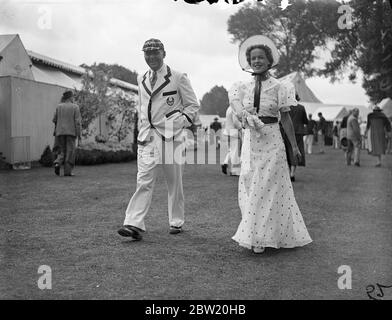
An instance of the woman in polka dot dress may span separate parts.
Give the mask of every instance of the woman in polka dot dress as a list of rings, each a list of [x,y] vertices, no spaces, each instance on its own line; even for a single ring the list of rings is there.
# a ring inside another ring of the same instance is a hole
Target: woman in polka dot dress
[[[239,245],[250,249],[255,253],[262,253],[265,247],[282,248],[291,248],[305,245],[312,242],[295,199],[286,160],[285,148],[279,128],[280,120],[293,148],[293,154],[297,157],[301,155],[296,142],[293,127],[289,114],[291,104],[296,106],[295,91],[292,85],[282,83],[270,76],[268,70],[277,63],[279,56],[276,48],[267,37],[268,41],[262,39],[244,46],[244,42],[240,48],[240,64],[242,57],[255,74],[261,74],[261,89],[259,109],[257,113],[254,106],[255,79],[245,83],[235,83],[229,92],[230,104],[242,122],[245,129],[241,158],[241,172],[239,180],[239,192],[238,197],[242,218],[236,233],[233,238]]]

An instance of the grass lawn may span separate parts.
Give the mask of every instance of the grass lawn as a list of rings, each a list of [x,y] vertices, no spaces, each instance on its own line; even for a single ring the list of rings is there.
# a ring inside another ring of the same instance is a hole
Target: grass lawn
[[[307,156],[307,167],[297,169],[297,180],[294,184],[295,195],[313,242],[305,247],[293,249],[267,249],[263,255],[254,255],[231,240],[240,221],[240,213],[237,200],[237,177],[229,177],[222,174],[219,165],[187,165],[184,174],[184,188],[186,200],[186,217],[185,232],[178,235],[168,235],[167,192],[162,173],[158,175],[152,205],[146,220],[147,231],[142,242],[133,242],[119,236],[116,231],[122,224],[126,207],[136,185],[136,162],[95,166],[77,167],[73,178],[56,177],[50,168],[37,168],[26,171],[0,171],[0,299],[7,299],[367,299],[366,286],[373,284],[392,285],[392,156],[385,157],[383,168],[374,168],[375,159],[362,152],[361,167],[346,167],[342,151],[328,148],[325,155],[315,154]],[[40,290],[37,285],[39,265],[49,265],[52,270],[52,290]],[[340,265],[349,265],[352,271],[352,290],[340,290],[337,285]],[[384,299],[392,299],[392,288],[384,291]]]

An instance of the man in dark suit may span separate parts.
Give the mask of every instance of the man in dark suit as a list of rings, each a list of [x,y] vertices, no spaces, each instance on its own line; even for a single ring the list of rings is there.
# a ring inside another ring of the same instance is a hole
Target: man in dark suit
[[[319,112],[318,115],[319,119],[318,126],[318,143],[320,148],[319,153],[324,153],[325,141],[325,136],[327,132],[327,125],[326,121],[321,112]]]
[[[312,119],[312,114],[309,114],[308,117],[308,123],[306,129],[306,135],[304,143],[305,143],[305,148],[308,154],[312,154],[312,149],[315,133],[316,135],[316,129],[317,125],[316,121]]]
[[[297,106],[291,106],[290,112],[290,116],[292,120],[293,125],[297,144],[301,153],[300,159],[296,160],[292,153],[291,148],[288,148],[288,153],[289,155],[288,160],[290,171],[290,176],[292,181],[295,181],[295,172],[297,166],[305,166],[305,158],[304,141],[303,137],[307,134],[306,125],[308,124],[308,120],[307,116],[306,111],[303,105],[297,103]],[[298,94],[296,94],[296,100],[300,101]]]
[[[81,139],[81,116],[79,106],[73,102],[73,91],[66,91],[63,95],[61,102],[57,107],[53,120],[55,124],[55,128],[56,144],[59,150],[56,160],[54,161],[55,165],[54,169],[56,175],[60,175],[60,168],[63,163],[64,167],[64,176],[73,176],[72,171],[75,163],[76,143],[76,138]]]
[[[214,123],[213,121],[210,125],[211,132],[210,130],[211,136],[214,135],[215,137],[216,149],[220,148],[220,138],[222,127],[221,121],[220,123],[218,117],[215,117],[214,119]]]

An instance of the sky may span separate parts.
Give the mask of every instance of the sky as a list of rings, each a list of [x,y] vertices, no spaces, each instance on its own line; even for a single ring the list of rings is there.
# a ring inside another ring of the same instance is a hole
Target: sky
[[[19,34],[27,50],[31,50],[57,59],[77,65],[84,63],[91,64],[95,62],[116,63],[142,74],[148,69],[141,49],[145,40],[158,37],[163,43],[167,54],[165,61],[171,68],[187,74],[199,99],[215,85],[223,86],[228,90],[234,82],[249,79],[249,74],[242,71],[238,63],[238,43],[232,43],[231,35],[227,31],[227,19],[239,9],[242,4],[228,4],[221,0],[216,4],[211,5],[206,1],[197,5],[189,4],[182,0],[46,0],[39,1],[27,0],[0,0],[0,34]],[[305,81],[309,87],[322,102],[331,104],[368,105],[369,101],[360,83],[353,84],[346,80],[332,84],[326,78],[310,78]],[[247,0],[243,3],[257,1]],[[323,59],[322,52],[319,60]]]

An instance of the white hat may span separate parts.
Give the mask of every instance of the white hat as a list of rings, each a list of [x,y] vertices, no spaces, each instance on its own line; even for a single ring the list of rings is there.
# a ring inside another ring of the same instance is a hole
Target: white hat
[[[253,71],[247,60],[246,53],[247,49],[252,46],[259,45],[263,45],[269,47],[271,51],[273,60],[272,64],[270,68],[271,68],[277,65],[279,61],[279,53],[275,45],[272,40],[265,36],[261,35],[256,35],[248,38],[240,44],[239,49],[239,63],[242,69],[246,71],[252,72]]]

